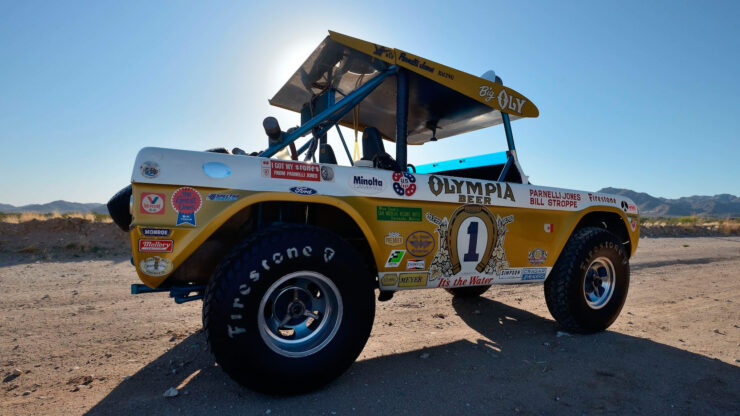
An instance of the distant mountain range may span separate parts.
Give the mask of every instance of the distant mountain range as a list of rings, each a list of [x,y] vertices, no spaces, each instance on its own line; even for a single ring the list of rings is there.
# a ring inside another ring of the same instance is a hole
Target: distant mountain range
[[[597,192],[627,196],[637,204],[642,216],[651,217],[689,216],[694,215],[720,218],[731,217],[740,217],[740,197],[728,194],[722,194],[711,196],[694,196],[671,199],[654,197],[646,193],[639,193],[628,189],[612,188],[603,188]],[[17,207],[9,204],[0,204],[0,212],[5,213],[33,212],[38,213],[49,213],[53,212],[66,213],[75,212],[108,214],[107,207],[101,203],[78,203],[59,200],[44,204],[34,204]]]
[[[12,205],[0,203],[0,212],[5,213],[18,213],[22,212],[45,213],[53,213],[51,212],[66,213],[76,212],[83,213],[92,213],[109,214],[105,204],[97,203],[78,203],[59,200],[44,204],[33,204],[16,207]]]
[[[734,217],[740,217],[740,197],[728,194],[722,194],[711,196],[692,196],[673,199],[654,197],[646,193],[639,193],[628,189],[612,188],[603,188],[597,192],[627,196],[637,204],[641,216],[652,217],[689,216],[693,215],[719,218]]]

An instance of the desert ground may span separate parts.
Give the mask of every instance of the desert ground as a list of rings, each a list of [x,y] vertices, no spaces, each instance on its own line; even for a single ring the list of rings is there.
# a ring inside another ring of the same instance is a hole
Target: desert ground
[[[619,319],[605,332],[593,335],[564,334],[548,313],[541,285],[496,286],[474,301],[455,299],[440,290],[400,292],[389,302],[378,303],[372,335],[359,359],[341,378],[313,393],[292,397],[265,396],[240,387],[215,365],[201,332],[201,301],[177,305],[164,294],[130,295],[129,286],[139,281],[126,253],[126,236],[110,224],[95,224],[83,221],[53,220],[44,225],[0,224],[0,378],[0,415],[52,414],[192,414],[292,415],[478,414],[567,415],[620,414],[739,415],[740,406],[740,237],[643,238],[633,260],[630,293]],[[172,386],[179,391],[176,397],[162,396]],[[285,380],[289,383],[311,380]]]

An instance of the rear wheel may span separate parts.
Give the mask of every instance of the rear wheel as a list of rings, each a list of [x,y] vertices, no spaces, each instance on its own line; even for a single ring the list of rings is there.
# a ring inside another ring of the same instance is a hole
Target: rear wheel
[[[576,231],[571,237],[545,283],[545,296],[548,308],[554,318],[568,330],[581,333],[590,333],[604,330],[616,320],[624,304],[628,292],[630,275],[629,260],[623,246],[615,235],[601,228],[587,227]]]
[[[455,297],[467,298],[472,297],[477,297],[485,293],[492,285],[487,285],[483,286],[476,286],[453,288],[444,289]]]
[[[375,303],[372,277],[351,245],[339,237],[323,229],[301,224],[269,228],[238,245],[219,266],[207,289],[203,317],[208,341],[216,360],[234,380],[252,389],[273,394],[293,394],[315,390],[342,374],[356,359],[368,339],[373,324]]]

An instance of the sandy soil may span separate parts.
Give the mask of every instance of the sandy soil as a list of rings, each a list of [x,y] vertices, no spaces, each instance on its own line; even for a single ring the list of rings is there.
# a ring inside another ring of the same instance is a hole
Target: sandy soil
[[[740,237],[668,238],[643,239],[632,263],[632,283],[625,308],[616,323],[606,332],[588,336],[563,334],[547,312],[541,285],[492,287],[481,299],[462,302],[439,290],[398,293],[390,302],[379,303],[373,333],[362,355],[344,376],[317,392],[295,397],[275,397],[256,394],[232,382],[213,362],[200,331],[200,301],[177,306],[165,294],[129,295],[129,284],[138,282],[134,270],[120,248],[95,246],[93,236],[112,227],[87,230],[88,240],[82,251],[70,241],[77,232],[61,229],[38,240],[21,241],[4,235],[0,245],[0,378],[0,414],[274,414],[576,414],[740,414],[740,279]],[[36,246],[20,254],[8,249],[14,240],[21,249]],[[162,397],[171,386],[179,389],[178,397]]]

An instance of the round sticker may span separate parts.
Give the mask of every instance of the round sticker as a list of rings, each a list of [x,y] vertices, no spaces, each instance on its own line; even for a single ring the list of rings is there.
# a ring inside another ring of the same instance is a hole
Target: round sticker
[[[141,164],[140,168],[142,175],[148,178],[156,178],[160,173],[160,169],[159,165],[155,162],[148,161]]]
[[[172,263],[168,259],[156,256],[146,258],[141,261],[139,266],[141,271],[145,274],[152,276],[162,276],[170,273],[173,267]]]
[[[178,214],[176,225],[187,224],[195,226],[196,224],[195,214],[201,207],[202,203],[202,199],[197,190],[189,187],[184,187],[176,190],[172,196],[171,201],[173,208]]]
[[[416,189],[415,179],[414,175],[408,172],[394,172],[392,176],[393,184],[393,188],[396,193],[400,196],[411,196],[415,193]]]

